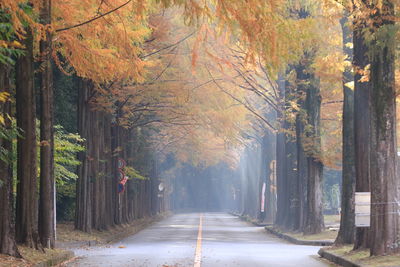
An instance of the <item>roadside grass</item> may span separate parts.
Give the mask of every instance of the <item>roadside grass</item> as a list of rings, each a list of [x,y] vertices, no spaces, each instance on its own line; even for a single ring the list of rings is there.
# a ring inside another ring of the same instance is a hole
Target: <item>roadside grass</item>
[[[57,225],[57,241],[65,243],[74,242],[95,241],[99,243],[107,243],[111,241],[115,238],[116,240],[120,236],[128,236],[138,231],[138,229],[149,223],[149,218],[135,220],[132,224],[118,225],[102,231],[97,230],[93,230],[89,233],[83,232],[74,228],[74,224],[72,222],[62,223]]]
[[[325,250],[335,254],[344,258],[348,260],[367,267],[379,267],[400,266],[400,254],[384,256],[375,256],[371,257],[368,249],[359,250],[353,251],[353,245],[346,245],[346,246],[326,248]]]
[[[338,232],[337,230],[331,230],[327,228],[322,232],[317,234],[307,235],[302,234],[304,233],[298,232],[294,232],[286,231],[282,229],[271,226],[269,227],[280,233],[285,234],[293,238],[304,241],[333,241],[336,239]],[[332,225],[338,225],[340,222],[340,215],[324,215],[324,218],[325,224],[328,227]]]
[[[314,241],[312,240],[321,241],[325,241],[330,240],[328,241],[333,241],[336,239],[338,232],[336,231],[326,230],[318,234],[306,235],[305,235],[302,233],[289,233],[291,232],[285,233],[297,239],[301,240]]]
[[[101,244],[108,243],[134,234],[141,230],[153,222],[157,221],[170,215],[170,213],[163,213],[152,217],[148,217],[135,220],[130,224],[125,224],[112,227],[103,231],[93,230],[89,233],[83,232],[74,228],[73,222],[69,222],[61,223],[57,224],[57,242],[66,243],[82,242],[95,241]]]
[[[19,252],[23,258],[21,259],[16,258],[0,254],[0,267],[26,267],[31,266],[38,263],[48,261],[60,257],[65,254],[65,251],[60,249],[45,249],[44,252],[39,250],[34,249],[23,246],[18,246]]]
[[[333,225],[340,224],[340,215],[324,215],[324,219],[325,225]]]

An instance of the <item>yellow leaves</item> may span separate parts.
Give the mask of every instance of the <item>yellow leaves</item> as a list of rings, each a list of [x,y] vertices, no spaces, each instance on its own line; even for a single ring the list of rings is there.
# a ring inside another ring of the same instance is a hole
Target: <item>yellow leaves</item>
[[[0,93],[0,103],[4,103],[10,100],[10,94],[7,92],[3,91],[1,92]],[[1,125],[5,125],[5,118],[3,114],[0,114],[0,123]]]
[[[1,92],[0,93],[0,103],[3,103],[9,100],[10,96],[11,95],[7,92],[3,92],[5,91]]]
[[[359,82],[363,83],[364,82],[369,82],[370,78],[370,64],[369,64],[363,69],[359,68],[355,71],[357,71],[357,74],[361,75],[361,79],[360,77]]]
[[[346,82],[345,86],[350,89],[353,90],[354,90],[355,83],[353,82],[355,81],[352,81],[347,83]]]
[[[39,145],[40,146],[44,147],[47,146],[47,147],[51,145],[50,144],[49,141],[45,140],[44,140],[40,142]]]
[[[353,43],[351,42],[349,42],[345,44],[346,47],[352,49],[353,49]]]
[[[134,1],[129,5],[123,7],[101,19],[93,21],[88,24],[70,30],[59,32],[54,39],[55,48],[75,71],[78,76],[90,79],[98,83],[106,83],[118,79],[122,79],[133,82],[143,80],[144,68],[147,65],[138,57],[142,52],[140,45],[150,33],[144,14],[146,6],[141,4],[144,0]],[[98,1],[92,0],[86,0],[82,1],[74,0],[69,1],[56,1],[54,6],[55,28],[63,28],[63,27],[76,24],[94,17],[98,12],[105,13],[125,3],[125,0],[117,0],[106,4],[104,3],[99,6]]]

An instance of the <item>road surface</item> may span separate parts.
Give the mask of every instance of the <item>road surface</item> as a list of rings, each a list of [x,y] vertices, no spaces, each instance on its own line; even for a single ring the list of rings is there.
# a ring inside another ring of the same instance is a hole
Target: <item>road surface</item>
[[[78,259],[70,263],[69,267],[133,266],[144,267],[158,266],[167,267],[184,267],[188,266],[201,267],[237,266],[246,267],[269,266],[273,267],[290,266],[320,267],[329,265],[317,259],[316,254],[319,247],[293,245],[280,240],[266,233],[262,227],[255,227],[233,216],[223,213],[192,213],[188,214],[178,214],[154,224],[138,233],[110,246],[78,250],[76,252]]]

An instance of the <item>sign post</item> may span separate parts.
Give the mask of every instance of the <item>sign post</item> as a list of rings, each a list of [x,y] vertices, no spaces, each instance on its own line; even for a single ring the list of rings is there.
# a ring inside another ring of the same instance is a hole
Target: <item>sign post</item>
[[[263,183],[261,195],[261,212],[265,212],[265,195],[266,187],[266,183]]]
[[[355,195],[355,226],[358,227],[370,227],[371,204],[371,193],[369,192],[356,192]]]

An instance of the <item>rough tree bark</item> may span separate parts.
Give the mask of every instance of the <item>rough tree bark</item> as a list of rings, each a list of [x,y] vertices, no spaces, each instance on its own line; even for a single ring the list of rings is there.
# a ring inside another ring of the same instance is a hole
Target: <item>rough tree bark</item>
[[[294,121],[290,118],[291,108],[291,102],[296,100],[294,92],[294,87],[288,80],[285,84],[285,97],[284,95],[285,103],[285,107],[284,128],[286,132],[284,136],[285,149],[284,162],[284,174],[286,181],[285,188],[286,192],[284,194],[286,207],[285,205],[284,218],[282,226],[286,229],[290,230],[293,228],[294,220],[295,220],[293,211],[294,211],[297,204],[295,200],[297,195],[297,152],[296,137],[293,133],[293,129]]]
[[[343,74],[343,93],[344,97],[343,102],[342,141],[342,180],[341,203],[341,215],[340,228],[334,244],[353,244],[355,236],[355,209],[354,205],[355,197],[355,155],[354,130],[354,91],[347,84],[354,80],[352,73],[350,68],[346,68]],[[348,18],[349,15],[346,11],[340,22],[341,23],[343,40],[343,50],[346,56],[346,60],[352,62],[353,58],[353,51],[347,44],[353,42],[352,33],[350,32]]]
[[[286,146],[284,129],[285,121],[285,87],[286,89],[285,80],[280,76],[278,83],[279,96],[281,100],[280,109],[277,113],[277,120],[280,125],[279,130],[276,136],[277,139],[276,144],[276,153],[277,185],[277,212],[276,216],[275,225],[279,226],[283,226],[285,217],[289,207],[288,202],[288,192],[286,172]]]
[[[304,66],[307,66],[305,70],[308,82],[306,93],[306,101],[305,105],[306,109],[308,130],[304,132],[308,148],[306,149],[307,159],[307,171],[308,175],[307,184],[307,200],[305,216],[305,223],[303,231],[304,234],[313,234],[320,233],[324,228],[323,205],[323,164],[321,160],[321,141],[320,118],[321,99],[319,81],[315,76],[311,67],[314,57],[314,52],[309,52],[310,54],[306,53]]]
[[[39,243],[37,219],[37,187],[36,138],[36,134],[35,119],[36,109],[34,87],[33,45],[33,37],[30,29],[27,29],[27,35],[24,41],[25,49],[25,54],[17,59],[16,66],[16,97],[17,125],[23,132],[22,136],[17,139],[17,174],[18,180],[16,206],[16,238],[18,243],[28,245],[26,246],[39,249]]]
[[[77,86],[78,88],[78,131],[81,137],[85,138],[85,151],[79,153],[78,158],[81,163],[78,168],[78,176],[76,188],[76,200],[75,223],[75,228],[85,232],[91,232],[92,226],[91,196],[91,183],[89,175],[90,171],[91,151],[91,147],[89,144],[91,120],[90,113],[90,108],[88,103],[91,97],[90,82],[84,79],[78,78]]]
[[[13,184],[13,175],[12,160],[9,156],[12,152],[12,140],[8,138],[0,138],[0,145],[6,154],[4,159],[0,159],[0,235],[0,254],[5,254],[17,257],[21,257],[17,248],[15,238],[15,231],[13,221],[14,215],[12,186]],[[0,91],[10,94],[11,90],[10,73],[10,67],[0,63]],[[11,102],[9,101],[0,104],[0,111],[1,115],[4,119],[4,131],[11,131],[12,125],[9,116],[11,117]]]
[[[45,39],[40,41],[41,64],[39,76],[40,80],[40,187],[39,210],[39,235],[42,246],[48,248],[54,248],[55,244],[55,236],[54,213],[55,209],[54,196],[55,185],[54,176],[54,111],[53,104],[54,100],[52,68],[51,64],[51,34],[47,31]],[[43,0],[40,12],[40,20],[43,25],[49,25],[51,22],[51,0]]]
[[[310,79],[309,71],[307,69],[308,66],[304,64],[307,60],[303,60],[300,64],[295,67],[296,75],[296,94],[297,104],[299,109],[296,115],[296,125],[295,123],[296,133],[297,159],[297,175],[293,187],[293,203],[291,208],[293,217],[292,229],[296,231],[303,231],[303,229],[307,216],[305,216],[307,205],[307,189],[308,169],[307,154],[304,146],[307,141],[306,133],[305,129],[308,122],[306,106],[306,98],[309,85],[308,79]]]
[[[264,147],[263,155],[265,160],[262,161],[262,168],[265,169],[264,175],[265,175],[266,190],[265,193],[265,201],[264,205],[265,209],[265,216],[264,221],[269,223],[273,223],[275,221],[277,209],[276,204],[277,206],[276,199],[276,134],[269,130],[267,130],[263,139]]]
[[[369,138],[370,126],[370,112],[368,107],[369,101],[370,82],[360,80],[363,76],[362,70],[364,70],[369,63],[368,54],[368,48],[363,37],[362,30],[359,25],[355,25],[353,36],[353,63],[355,71],[354,82],[354,134],[355,154],[356,186],[356,192],[370,192],[370,142]],[[368,244],[369,228],[356,228],[354,247],[354,249],[367,248]],[[355,19],[355,23],[358,24],[358,23]]]
[[[375,35],[370,45],[370,53],[371,67],[370,80],[371,82],[369,103],[371,120],[370,137],[371,150],[370,159],[371,189],[371,216],[370,241],[371,255],[375,256],[395,253],[400,251],[400,237],[399,214],[400,209],[398,181],[396,174],[397,143],[396,140],[396,99],[395,76],[395,34],[387,30],[394,25],[394,21],[390,20],[395,14],[393,1],[389,0],[384,0],[382,3],[382,8],[376,7],[378,10],[373,18],[376,21],[374,31]]]

